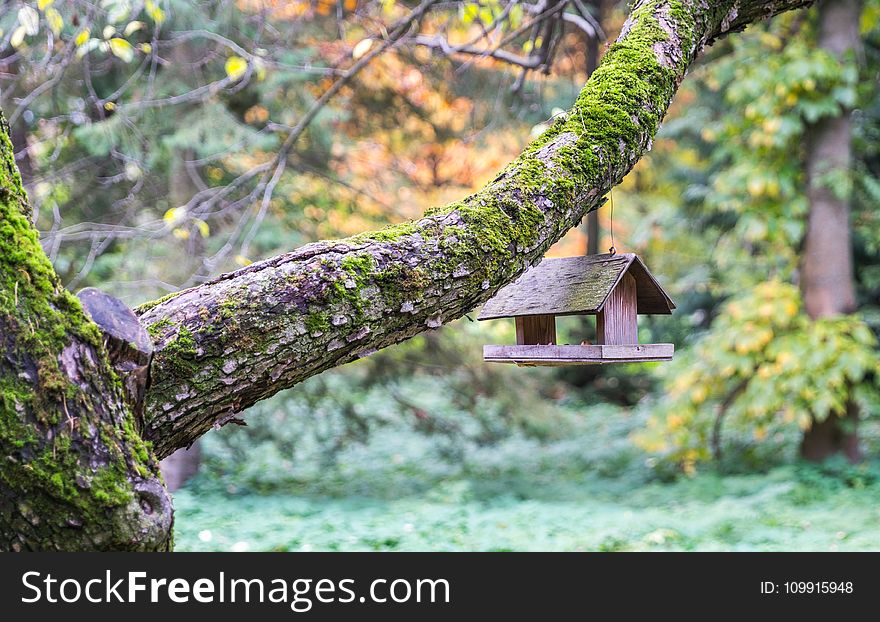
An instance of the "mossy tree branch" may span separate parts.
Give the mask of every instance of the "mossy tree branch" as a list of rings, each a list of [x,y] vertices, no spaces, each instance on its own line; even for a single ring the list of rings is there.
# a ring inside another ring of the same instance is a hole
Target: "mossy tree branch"
[[[649,147],[672,98],[691,63],[708,43],[759,19],[810,4],[812,0],[640,0],[573,106],[484,189],[444,208],[429,211],[422,219],[342,240],[319,242],[250,266],[138,309],[142,321],[148,326],[156,345],[144,432],[160,457],[189,444],[213,426],[224,424],[245,408],[326,369],[338,366],[464,315],[540,260],[547,249],[589,212],[599,207],[606,192],[626,174]]]

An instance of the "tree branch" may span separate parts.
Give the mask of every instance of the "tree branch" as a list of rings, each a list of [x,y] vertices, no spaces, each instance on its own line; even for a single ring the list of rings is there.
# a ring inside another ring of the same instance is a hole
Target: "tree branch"
[[[609,189],[621,180],[648,148],[688,67],[706,44],[761,18],[810,4],[810,0],[729,0],[711,4],[698,0],[641,0],[567,115],[563,115],[484,189],[446,207],[428,212],[422,219],[342,240],[318,242],[242,269],[138,309],[142,322],[148,326],[156,344],[144,431],[160,457],[189,444],[213,426],[219,426],[249,406],[322,371],[356,359],[457,318],[483,302],[541,259],[546,250],[589,212],[599,207]]]

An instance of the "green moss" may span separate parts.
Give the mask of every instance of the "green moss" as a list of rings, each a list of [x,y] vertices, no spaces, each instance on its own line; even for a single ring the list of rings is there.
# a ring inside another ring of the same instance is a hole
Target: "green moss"
[[[372,242],[388,242],[395,241],[406,235],[411,235],[419,231],[414,222],[409,221],[401,223],[389,225],[376,231],[355,235],[348,239],[349,243],[360,244]]]
[[[180,291],[171,293],[158,299],[142,304],[134,309],[135,313],[139,316],[144,314],[158,305],[175,298],[188,290],[182,290]]]
[[[235,316],[235,312],[237,307],[237,303],[231,299],[227,299],[219,303],[218,307],[219,309],[219,315],[222,319],[227,320],[233,319]]]
[[[147,326],[147,331],[153,339],[159,338],[174,324],[167,318],[162,318],[162,319]]]
[[[326,332],[330,328],[329,313],[319,311],[310,313],[305,318],[305,326],[310,333]]]
[[[178,330],[176,335],[161,348],[163,360],[163,367],[172,371],[177,377],[184,378],[191,376],[195,366],[194,360],[197,353],[196,344],[193,333],[186,326],[181,326]]]

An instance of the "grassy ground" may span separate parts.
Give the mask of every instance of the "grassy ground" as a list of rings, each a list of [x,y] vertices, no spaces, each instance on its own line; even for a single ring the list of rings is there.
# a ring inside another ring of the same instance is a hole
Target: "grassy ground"
[[[234,494],[199,491],[198,484],[175,495],[177,509],[176,532],[177,550],[333,550],[436,551],[549,550],[556,551],[639,550],[880,550],[880,485],[802,465],[779,467],[764,475],[718,476],[710,473],[670,483],[648,482],[631,488],[625,481],[592,476],[556,481],[541,478],[501,480],[447,479],[422,492],[393,499],[360,496],[342,499],[311,494]]]

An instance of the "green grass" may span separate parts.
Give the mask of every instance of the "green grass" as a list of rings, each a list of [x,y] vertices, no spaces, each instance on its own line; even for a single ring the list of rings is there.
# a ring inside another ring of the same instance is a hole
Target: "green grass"
[[[719,476],[708,473],[670,483],[648,482],[631,488],[624,480],[590,476],[553,482],[542,479],[480,480],[457,478],[440,481],[422,493],[395,499],[369,497],[339,498],[309,494],[234,494],[199,491],[197,487],[177,493],[176,550],[200,550],[363,551],[493,551],[722,550],[878,550],[880,544],[880,484],[854,485],[837,474],[802,465],[779,467],[764,475]]]
[[[445,421],[440,432],[426,433],[415,419],[379,389],[352,390],[342,377],[331,377],[265,403],[248,416],[249,427],[228,426],[203,438],[203,467],[198,477],[176,495],[176,550],[397,551],[820,550],[880,550],[880,461],[853,466],[838,460],[818,467],[796,461],[799,434],[775,434],[760,444],[731,434],[722,465],[701,464],[695,477],[684,477],[664,461],[635,447],[630,436],[645,426],[645,413],[604,404],[571,404],[542,415],[523,405],[531,420],[542,423],[540,438],[507,422],[490,432],[471,413],[456,410],[446,396],[456,393],[421,384],[401,385],[438,421]],[[479,403],[489,422],[505,422],[506,409],[488,400]],[[863,426],[867,455],[878,456],[877,431]],[[368,422],[370,434],[363,434],[350,421]]]

